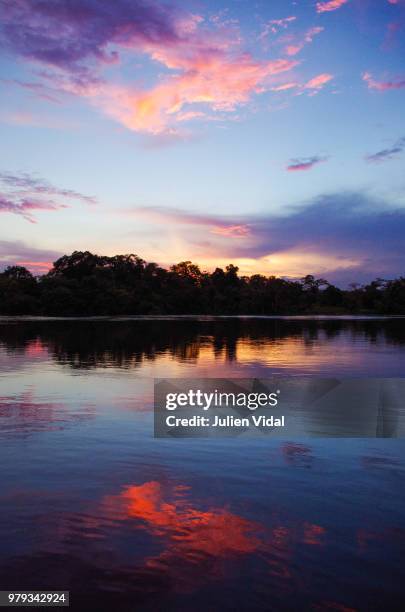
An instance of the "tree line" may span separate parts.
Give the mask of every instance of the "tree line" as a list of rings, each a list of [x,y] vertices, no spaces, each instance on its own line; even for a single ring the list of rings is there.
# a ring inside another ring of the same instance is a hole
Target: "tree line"
[[[231,264],[224,269],[218,267],[212,272],[201,271],[198,265],[186,260],[165,269],[154,263],[148,263],[134,254],[102,256],[87,252],[76,251],[57,259],[48,273],[37,277],[23,266],[8,266],[0,275],[0,315],[82,316],[121,315],[167,315],[188,314],[241,315],[349,314],[405,314],[405,277],[389,280],[379,278],[365,285],[352,284],[349,289],[340,289],[324,279],[308,275],[298,281],[263,275],[239,276],[237,267]]]

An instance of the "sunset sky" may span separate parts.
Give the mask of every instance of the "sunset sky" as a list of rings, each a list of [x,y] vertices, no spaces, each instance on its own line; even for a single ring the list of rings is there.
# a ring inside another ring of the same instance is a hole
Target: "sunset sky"
[[[405,273],[405,0],[265,0],[167,2],[131,0],[0,0],[0,119],[1,141],[0,182],[0,268],[16,262],[42,274],[61,254],[83,249],[103,254],[132,253],[165,266],[188,259],[208,270],[232,262],[244,273],[273,274],[296,278],[308,273],[323,276],[343,286],[353,281],[364,282],[376,277],[393,278]]]

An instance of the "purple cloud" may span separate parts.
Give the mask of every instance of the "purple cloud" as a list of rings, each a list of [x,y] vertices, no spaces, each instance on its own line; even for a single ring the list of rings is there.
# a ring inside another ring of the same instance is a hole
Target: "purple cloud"
[[[384,81],[377,81],[370,72],[366,72],[362,74],[362,79],[367,85],[368,89],[377,91],[382,92],[392,90],[397,90],[405,88],[405,79],[402,77],[398,77]]]
[[[97,200],[93,197],[84,195],[74,190],[57,188],[46,181],[25,173],[19,174],[0,172],[0,213],[11,213],[23,216],[28,221],[32,223],[36,223],[35,217],[32,215],[32,211],[55,211],[69,207],[64,201],[55,201],[51,198],[59,198],[63,200],[77,200],[89,204],[95,204]]]
[[[0,270],[4,270],[7,266],[16,265],[22,265],[34,272],[41,273],[47,271],[51,266],[52,262],[56,261],[63,253],[57,251],[32,247],[20,241],[0,241]]]
[[[127,215],[141,215],[149,219],[160,219],[167,223],[172,223],[182,225],[199,225],[211,229],[212,233],[231,236],[232,235],[248,235],[249,231],[249,225],[242,223],[235,223],[234,217],[201,214],[197,214],[187,211],[171,207],[165,207],[153,206],[151,207],[138,207],[132,210],[123,212]]]
[[[190,243],[190,251],[197,250],[203,239],[206,250],[211,249],[219,258],[240,259],[256,259],[290,252],[303,253],[316,253],[319,261],[330,256],[337,260],[351,259],[355,263],[348,269],[334,268],[323,272],[328,280],[345,285],[352,281],[366,282],[378,276],[389,278],[405,276],[405,208],[372,198],[363,193],[340,193],[321,196],[301,206],[286,208],[282,214],[232,216],[232,226],[248,227],[249,231],[237,241],[218,235],[206,242],[206,227],[222,226],[230,221],[226,218],[210,215],[186,213],[176,210],[167,210],[160,222],[186,223],[189,228],[184,228],[183,239]],[[195,230],[190,232],[189,225],[195,225]]]
[[[366,161],[371,162],[381,162],[389,160],[394,158],[403,152],[405,148],[405,137],[398,140],[391,148],[383,149],[373,154],[368,155],[365,157]]]
[[[139,207],[123,213],[130,216],[137,215],[141,215],[148,219],[155,219],[160,220],[168,224],[172,223],[178,226],[190,225],[201,226],[207,230],[213,235],[224,237],[231,239],[242,239],[250,234],[250,226],[244,223],[235,223],[233,217],[221,217],[213,215],[211,216],[203,214],[199,215],[175,208],[157,207]]]
[[[254,240],[243,252],[243,248],[238,250],[238,257],[261,257],[267,254],[297,249],[302,251],[314,249],[320,254],[351,258],[360,262],[357,266],[345,271],[333,270],[326,272],[332,281],[337,282],[370,280],[378,276],[391,278],[396,276],[405,275],[405,209],[393,206],[384,201],[379,201],[360,193],[342,193],[322,196],[302,207],[291,209],[286,216],[270,216],[256,220],[248,220]]]
[[[32,82],[24,81],[16,79],[0,79],[0,82],[9,85],[14,85],[21,88],[29,91],[35,96],[46,101],[58,104],[61,102],[58,98],[59,92],[41,83],[37,82]]]
[[[65,197],[65,198],[76,199],[88,204],[96,204],[98,200],[93,196],[87,196],[73,190],[57,188],[46,181],[26,173],[19,174],[19,175],[10,173],[0,172],[0,182],[12,188],[22,189],[31,193]]]
[[[0,0],[1,19],[0,45],[6,50],[31,60],[37,61],[61,69],[84,74],[88,73],[87,61],[110,63],[119,59],[116,50],[107,50],[108,44],[130,45],[149,42],[164,42],[168,44],[177,38],[175,26],[176,10],[166,5],[140,0],[115,0],[111,2],[103,0],[27,0]]]
[[[68,207],[66,205],[58,204],[48,201],[49,202],[31,200],[24,198],[15,198],[11,199],[6,197],[0,193],[0,213],[4,213],[6,212],[20,215],[25,219],[31,223],[36,223],[36,220],[31,213],[31,211],[40,210],[53,211]]]
[[[312,169],[315,166],[323,162],[327,161],[328,157],[312,156],[313,157],[300,158],[296,158],[290,159],[288,164],[286,167],[286,171],[304,171]]]
[[[292,70],[300,63],[290,58],[256,59],[246,48],[237,22],[220,18],[214,20],[192,12],[187,7],[170,5],[163,0],[69,0],[17,0],[13,2],[0,0],[2,19],[0,26],[0,48],[29,62],[39,82],[21,81],[16,84],[42,97],[54,97],[52,91],[56,89],[59,94],[83,97],[109,117],[135,131],[156,135],[186,135],[185,123],[196,119],[209,121],[235,115],[236,108],[247,104],[257,95],[270,90],[271,81],[276,80],[279,74]],[[135,58],[145,58],[164,67],[165,73],[157,73],[155,83],[146,88],[133,72],[135,61],[131,62],[132,79],[112,78],[111,71],[103,69],[121,61],[126,64]],[[325,73],[314,78],[306,86],[317,90],[332,77]],[[210,111],[200,110],[203,103]]]

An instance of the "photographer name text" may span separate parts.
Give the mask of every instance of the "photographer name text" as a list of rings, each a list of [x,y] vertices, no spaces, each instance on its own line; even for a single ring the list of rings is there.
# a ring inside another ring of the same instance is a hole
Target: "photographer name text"
[[[214,417],[195,415],[188,417],[178,417],[171,415],[166,417],[166,425],[169,427],[183,427],[198,428],[203,427],[222,428],[247,428],[252,426],[257,427],[285,427],[285,416],[274,417],[274,415],[264,416],[249,415],[249,417],[242,417],[240,418],[230,415],[223,417],[216,415]]]

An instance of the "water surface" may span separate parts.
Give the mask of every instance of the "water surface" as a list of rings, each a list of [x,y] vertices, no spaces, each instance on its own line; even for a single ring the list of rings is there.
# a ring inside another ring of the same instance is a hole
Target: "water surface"
[[[4,319],[0,321],[0,588],[5,589],[70,589],[73,610],[379,610],[396,609],[404,599],[403,560],[405,549],[405,440],[363,439],[211,439],[153,440],[152,377],[264,377],[278,374],[319,376],[396,377],[405,375],[405,319],[200,318],[137,319],[53,321]]]

